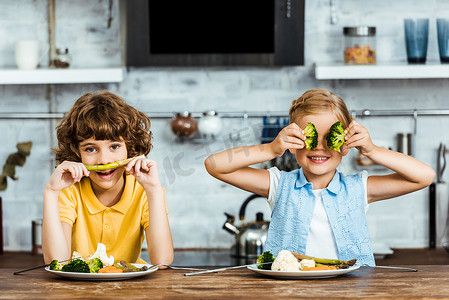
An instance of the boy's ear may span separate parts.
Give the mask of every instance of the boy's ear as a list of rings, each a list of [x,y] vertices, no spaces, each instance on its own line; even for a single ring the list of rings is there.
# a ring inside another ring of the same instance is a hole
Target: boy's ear
[[[289,149],[289,152],[294,155],[295,155],[295,150],[293,149]]]

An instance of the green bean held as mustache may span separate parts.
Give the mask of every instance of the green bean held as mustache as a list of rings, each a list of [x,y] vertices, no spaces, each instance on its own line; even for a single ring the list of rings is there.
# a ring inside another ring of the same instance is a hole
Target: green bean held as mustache
[[[134,158],[129,158],[106,164],[96,165],[85,165],[86,169],[90,171],[100,171],[113,169],[125,166],[132,160],[136,157],[132,157]]]

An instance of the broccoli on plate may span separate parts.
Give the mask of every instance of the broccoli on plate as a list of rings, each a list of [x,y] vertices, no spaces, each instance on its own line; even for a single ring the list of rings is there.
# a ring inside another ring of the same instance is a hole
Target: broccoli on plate
[[[313,124],[309,122],[305,129],[304,128],[304,133],[306,137],[305,143],[305,147],[308,151],[309,150],[316,148],[318,143],[318,134],[314,125],[315,124]]]
[[[269,251],[265,251],[258,257],[257,262],[257,263],[261,264],[262,263],[267,263],[272,262],[275,260],[273,254]],[[271,264],[266,264],[262,265],[258,265],[257,267],[260,269],[271,270]]]
[[[61,270],[63,266],[64,265],[60,264],[58,260],[53,260],[50,264],[50,270],[58,271],[62,271]]]
[[[90,260],[89,258],[88,264],[90,271],[90,273],[98,273],[98,272],[102,267],[103,269],[103,264],[101,260],[98,258],[91,258]]]
[[[88,273],[90,273],[90,269],[89,266],[84,260],[80,259],[76,259],[72,260],[67,264],[62,267],[61,271],[66,272]]]
[[[340,152],[340,147],[344,144],[346,135],[342,126],[341,122],[338,121],[331,126],[326,138],[327,140],[327,144],[330,149]]]

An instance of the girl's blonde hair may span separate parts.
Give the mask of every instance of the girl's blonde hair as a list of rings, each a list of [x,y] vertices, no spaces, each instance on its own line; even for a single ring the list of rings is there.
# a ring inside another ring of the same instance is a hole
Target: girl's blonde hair
[[[333,113],[342,124],[344,129],[348,126],[352,120],[352,118],[342,98],[325,89],[312,89],[307,91],[297,99],[292,101],[291,107],[289,111],[290,123],[297,122],[303,117],[309,115],[314,115],[329,111]]]
[[[117,141],[124,140],[129,157],[140,155],[147,155],[150,151],[152,147],[152,134],[150,130],[151,124],[149,117],[126,103],[123,99],[111,92],[104,90],[96,93],[86,93],[78,99],[56,128],[57,132],[58,146],[54,151],[58,162],[66,160],[80,162],[81,160],[79,149],[79,143],[86,139],[93,138],[97,140],[108,140]]]

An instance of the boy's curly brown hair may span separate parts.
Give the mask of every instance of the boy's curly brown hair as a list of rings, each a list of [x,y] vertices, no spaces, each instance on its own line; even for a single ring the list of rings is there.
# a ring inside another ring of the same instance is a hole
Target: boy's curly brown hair
[[[86,139],[93,138],[97,140],[125,141],[129,158],[139,155],[147,155],[152,148],[152,134],[150,130],[151,124],[149,117],[131,106],[118,96],[106,90],[103,90],[95,93],[87,93],[76,100],[73,106],[56,128],[57,132],[58,147],[53,149],[56,155],[56,160],[60,163],[66,160],[71,161],[80,162],[81,158],[79,150],[79,143]]]

